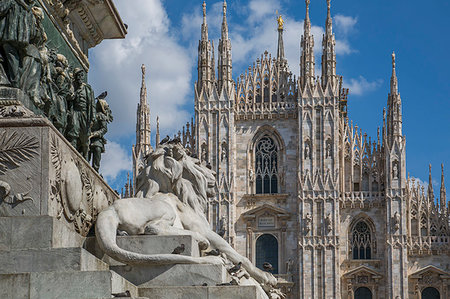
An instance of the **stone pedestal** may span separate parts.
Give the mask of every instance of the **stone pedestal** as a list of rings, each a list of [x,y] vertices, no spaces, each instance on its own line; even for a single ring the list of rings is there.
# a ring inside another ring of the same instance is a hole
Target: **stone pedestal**
[[[45,118],[33,116],[25,117],[0,117],[0,216],[52,216],[64,223],[71,230],[82,236],[86,236],[94,222],[100,210],[109,205],[118,198],[118,194],[110,188],[100,176],[88,163]]]
[[[125,265],[105,255],[96,243],[95,237],[88,237],[85,243],[85,248],[94,255],[108,264],[111,269],[138,287],[140,296],[151,298],[171,299],[186,298],[206,299],[211,298],[258,299],[269,298],[257,282],[252,279],[241,278],[241,285],[220,285],[225,283],[229,283],[232,279],[224,265],[192,264],[162,265]],[[189,235],[169,236],[139,235],[141,236],[117,236],[117,243],[121,248],[131,251],[146,254],[170,254],[174,248],[181,244],[185,244],[185,251],[180,254],[199,257],[198,243]]]

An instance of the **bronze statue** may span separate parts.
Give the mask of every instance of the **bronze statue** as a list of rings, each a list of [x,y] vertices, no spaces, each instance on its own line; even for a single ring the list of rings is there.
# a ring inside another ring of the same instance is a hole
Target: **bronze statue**
[[[40,87],[41,71],[41,59],[39,49],[44,46],[46,40],[46,36],[42,25],[43,15],[42,9],[35,6],[35,0],[1,0],[0,5],[0,76],[0,84],[22,89],[25,93],[29,95],[35,106],[42,109],[44,105],[40,95],[41,91]]]
[[[91,126],[95,116],[95,106],[94,93],[90,85],[85,82],[85,72],[79,68],[74,71],[74,95],[69,104],[68,124],[66,136],[69,141],[83,156],[88,161],[89,145],[89,137],[91,133]]]
[[[92,158],[92,165],[94,169],[98,172],[100,166],[101,154],[105,152],[105,145],[107,141],[104,137],[107,131],[107,126],[113,119],[111,111],[108,104],[102,96],[106,97],[106,92],[100,95],[97,99],[96,110],[96,116],[92,126],[92,132],[90,136],[90,155]]]

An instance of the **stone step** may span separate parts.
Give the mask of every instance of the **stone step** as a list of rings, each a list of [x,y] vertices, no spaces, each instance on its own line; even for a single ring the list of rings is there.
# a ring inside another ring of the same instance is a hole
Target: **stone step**
[[[163,286],[153,287],[139,288],[139,295],[155,299],[212,299],[210,298],[219,299],[268,299],[267,295],[258,286],[252,285],[254,286],[183,286],[179,287],[169,286],[161,287]]]
[[[178,264],[174,265],[140,266],[123,265],[121,266],[110,266],[111,270],[116,272],[134,284],[140,287],[155,286],[184,286],[201,285],[206,282],[209,285],[214,285],[226,282],[230,280],[228,273],[223,265],[203,264]]]
[[[6,251],[0,252],[0,274],[6,274],[30,272],[55,272],[78,271],[95,271],[110,270],[107,264],[98,259],[83,248],[57,248],[55,249],[35,249]]]
[[[103,298],[112,298],[111,293],[120,293],[129,290],[132,296],[138,296],[138,288],[113,271],[76,271],[74,272],[49,272],[31,273],[9,274],[0,274],[0,298],[10,299],[38,299],[42,298],[49,299],[58,299]]]
[[[9,217],[0,217],[0,251],[7,251],[27,249],[61,248],[70,247],[81,247],[84,241],[83,237],[71,229],[61,221],[53,217],[47,216],[13,216]]]
[[[188,235],[162,236],[152,235],[137,235],[133,236],[117,236],[117,242],[118,246],[126,250],[138,253],[147,254],[170,254],[174,249],[184,243],[185,248],[181,255],[197,257],[200,255],[198,243],[192,236]],[[84,248],[100,259],[111,265],[124,265],[105,255],[105,253],[101,250],[96,241],[95,237],[89,237],[85,239]]]

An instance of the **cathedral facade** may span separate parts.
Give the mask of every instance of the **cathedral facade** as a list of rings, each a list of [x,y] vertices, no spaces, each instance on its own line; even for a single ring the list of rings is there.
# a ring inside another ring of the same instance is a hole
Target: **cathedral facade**
[[[203,162],[210,165],[217,175],[217,196],[210,201],[208,215],[212,227],[260,268],[269,261],[289,298],[356,298],[450,298],[450,248],[449,209],[442,170],[440,191],[435,194],[431,182],[426,190],[407,176],[405,138],[402,132],[402,102],[398,88],[394,54],[392,54],[392,70],[386,108],[382,116],[382,127],[375,138],[368,137],[361,129],[353,125],[347,114],[347,89],[342,87],[343,78],[337,74],[335,44],[329,0],[322,44],[321,75],[315,73],[314,43],[309,16],[309,0],[306,0],[306,12],[299,56],[300,73],[297,77],[290,71],[284,54],[282,17],[278,17],[278,45],[276,57],[265,51],[241,76],[232,78],[232,48],[229,36],[224,2],[221,35],[218,45],[217,69],[213,41],[209,40],[205,2],[203,6],[203,21],[198,49],[198,79],[195,85],[195,119],[179,136],[185,146]],[[143,136],[151,131],[139,120],[137,127],[137,144],[133,149],[134,173],[138,173]],[[138,107],[138,119],[141,112],[146,100]]]

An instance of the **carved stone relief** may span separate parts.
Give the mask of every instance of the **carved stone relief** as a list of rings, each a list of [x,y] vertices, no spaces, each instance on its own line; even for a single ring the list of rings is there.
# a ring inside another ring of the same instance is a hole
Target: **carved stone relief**
[[[13,132],[11,133],[4,131],[0,133],[0,174],[5,174],[7,169],[15,168],[19,167],[22,163],[30,160],[34,156],[38,154],[37,150],[39,145],[37,138],[27,135],[24,133]]]
[[[22,193],[12,194],[10,185],[6,182],[0,180],[0,205],[3,201],[4,202],[13,206],[15,206],[25,201],[29,200],[33,201],[33,198],[29,196],[28,195],[31,190],[31,188],[29,191]]]
[[[312,217],[308,212],[305,216],[304,221],[304,233],[307,234],[310,230],[311,232],[312,221]]]
[[[94,205],[94,191],[93,189],[94,183],[88,172],[84,163],[79,160],[75,160],[70,155],[63,157],[58,140],[55,135],[52,135],[50,147],[51,161],[55,171],[55,180],[51,180],[51,200],[56,201],[59,205],[57,219],[63,216],[69,223],[73,223],[75,230],[82,235],[86,236],[90,229],[98,213]]]

